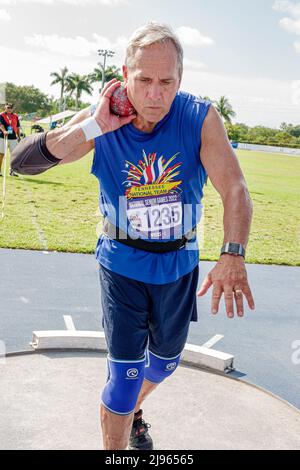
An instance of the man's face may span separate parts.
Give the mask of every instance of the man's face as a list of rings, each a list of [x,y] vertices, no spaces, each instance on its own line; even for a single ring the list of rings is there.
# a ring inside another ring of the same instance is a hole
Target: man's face
[[[12,113],[12,107],[8,105],[5,106],[5,111],[8,113]]]
[[[123,72],[125,83],[127,83],[127,91],[129,99],[139,115],[147,121],[152,123],[156,123],[163,119],[168,113],[180,85],[180,81],[176,50],[172,42],[169,41],[163,44],[156,44],[137,50],[132,68],[123,67]]]

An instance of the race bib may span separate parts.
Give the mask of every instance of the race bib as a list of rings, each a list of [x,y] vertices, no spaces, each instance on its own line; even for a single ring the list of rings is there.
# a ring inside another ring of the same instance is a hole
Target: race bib
[[[176,231],[181,228],[182,222],[182,203],[180,194],[175,193],[161,196],[135,199],[127,201],[127,218],[131,226],[142,238],[153,239],[169,239],[176,238]]]
[[[136,164],[126,161],[126,168],[127,178],[124,183],[126,188],[125,195],[127,200],[126,209],[126,215],[129,222],[128,232],[131,237],[136,236],[144,239],[153,240],[170,240],[182,237],[183,210],[182,203],[182,194],[180,174],[181,162],[176,162],[179,153],[174,154],[170,158],[166,158],[162,155],[158,157],[158,153],[149,153],[148,156],[144,150],[142,151],[143,158]]]

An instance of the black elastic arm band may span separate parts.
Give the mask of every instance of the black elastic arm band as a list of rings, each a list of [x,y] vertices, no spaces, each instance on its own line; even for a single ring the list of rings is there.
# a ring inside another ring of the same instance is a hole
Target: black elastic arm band
[[[46,146],[46,133],[38,133],[34,135],[27,137],[18,144],[12,153],[12,157],[11,166],[12,170],[18,173],[26,175],[34,175],[42,173],[55,166],[61,161],[50,153]]]

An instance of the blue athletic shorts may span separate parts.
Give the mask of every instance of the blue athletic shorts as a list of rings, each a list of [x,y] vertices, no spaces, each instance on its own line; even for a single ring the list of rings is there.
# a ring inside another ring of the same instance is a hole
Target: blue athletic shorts
[[[112,358],[123,360],[135,360],[144,356],[147,345],[151,352],[165,358],[171,358],[180,354],[184,348],[188,334],[189,325],[191,321],[197,321],[197,312],[196,295],[199,272],[198,265],[192,272],[169,284],[158,285],[145,283],[128,278],[113,272],[105,268],[100,264],[99,269],[101,292],[102,316],[102,325],[104,330],[109,353]]]

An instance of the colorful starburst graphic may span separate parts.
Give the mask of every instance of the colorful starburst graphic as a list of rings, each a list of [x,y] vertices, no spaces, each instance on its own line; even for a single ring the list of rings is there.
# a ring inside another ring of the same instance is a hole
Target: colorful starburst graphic
[[[123,184],[127,187],[126,196],[130,194],[132,188],[136,188],[148,185],[161,185],[162,188],[170,188],[170,194],[181,190],[178,187],[182,181],[175,182],[175,179],[180,173],[179,169],[182,163],[173,163],[179,154],[178,152],[168,160],[165,160],[164,156],[157,157],[157,153],[151,153],[147,156],[143,149],[143,160],[140,160],[137,165],[136,165],[126,160],[126,166],[127,170],[122,171],[127,174],[127,179]],[[161,191],[165,193],[165,190]]]

